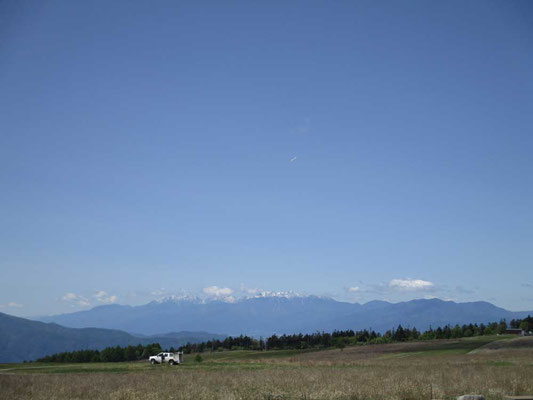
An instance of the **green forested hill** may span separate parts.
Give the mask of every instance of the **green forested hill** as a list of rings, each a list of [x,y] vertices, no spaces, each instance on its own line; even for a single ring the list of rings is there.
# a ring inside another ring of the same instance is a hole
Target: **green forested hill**
[[[0,362],[19,362],[25,360],[33,360],[50,354],[67,351],[86,349],[102,349],[109,346],[146,344],[157,342],[164,348],[179,347],[187,342],[202,341],[207,337],[224,338],[224,335],[212,335],[205,332],[178,332],[166,335],[138,337],[123,331],[107,329],[91,328],[68,328],[52,323],[39,322],[0,313]]]

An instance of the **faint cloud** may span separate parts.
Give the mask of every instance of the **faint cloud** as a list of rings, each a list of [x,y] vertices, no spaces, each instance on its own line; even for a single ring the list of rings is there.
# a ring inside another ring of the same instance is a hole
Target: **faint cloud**
[[[297,160],[297,156],[294,156],[294,157],[290,159],[290,161],[291,163],[296,161]]]
[[[232,288],[213,286],[209,286],[211,287],[207,287],[203,288],[203,293],[209,296],[217,297],[221,297],[230,296],[233,292]]]
[[[88,299],[81,295],[76,294],[71,292],[67,292],[63,297],[62,295],[61,300],[65,302],[70,304],[72,306],[90,306],[90,303]]]
[[[352,287],[347,288],[348,292],[353,293],[359,292],[361,291],[360,287],[356,286]]]
[[[258,288],[249,288],[243,283],[241,283],[240,287],[240,291],[242,295],[247,296],[254,296],[259,294],[265,290]]]
[[[410,291],[425,291],[434,289],[434,284],[431,282],[419,279],[393,279],[389,282],[388,287],[394,289]]]
[[[455,292],[461,294],[475,294],[476,292],[474,289],[466,288],[460,285],[455,287]]]
[[[159,288],[161,289],[157,289],[150,292],[149,295],[154,296],[162,297],[167,296],[174,295],[175,293],[174,291],[170,291],[164,288]]]
[[[297,135],[306,135],[308,132],[309,134],[310,126],[310,119],[309,117],[305,117],[296,128],[294,131]]]
[[[98,302],[106,304],[110,304],[115,303],[117,299],[117,295],[110,295],[106,292],[102,290],[98,290],[93,296]]]
[[[0,308],[22,308],[23,306],[24,305],[14,302],[9,302],[6,304],[0,304]]]

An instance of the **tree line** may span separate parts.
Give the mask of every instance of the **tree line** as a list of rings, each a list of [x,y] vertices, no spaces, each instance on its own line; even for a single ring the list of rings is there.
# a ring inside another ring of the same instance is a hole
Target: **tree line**
[[[182,351],[186,354],[211,351],[246,350],[263,350],[310,349],[341,348],[346,346],[370,344],[379,344],[419,340],[453,339],[478,336],[504,334],[508,326],[505,320],[486,324],[469,324],[431,328],[421,332],[414,328],[404,327],[400,325],[396,328],[391,329],[382,334],[373,330],[336,330],[331,333],[319,332],[309,334],[273,335],[265,339],[261,338],[257,339],[243,335],[236,337],[228,337],[223,340],[216,339],[199,343],[189,343],[176,349],[172,347],[166,351]],[[159,343],[122,347],[118,346],[106,348],[100,351],[96,350],[83,350],[53,354],[36,360],[40,362],[74,363],[79,362],[113,362],[142,360],[163,351]],[[510,323],[511,328],[520,328],[528,331],[533,330],[533,317],[529,316],[523,319],[513,319]]]
[[[528,332],[533,331],[533,317],[529,316],[523,319],[512,319],[510,322],[510,326],[513,328],[518,329],[518,328]]]
[[[252,338],[247,336],[229,337],[224,340],[215,340],[199,343],[188,343],[178,349],[186,353],[201,353],[205,351],[244,350],[275,350],[298,349],[315,349],[336,347],[341,348],[352,345],[365,344],[380,344],[405,341],[420,340],[448,339],[499,334],[504,333],[507,328],[507,321],[503,320],[498,323],[481,324],[448,325],[442,327],[430,328],[422,333],[415,328],[404,327],[400,325],[396,328],[388,330],[383,334],[367,329],[357,331],[351,330],[336,330],[331,333],[317,332],[312,334],[272,335],[265,340]]]
[[[82,350],[58,353],[38,359],[37,362],[71,363],[105,362],[135,361],[145,359],[162,351],[163,350],[158,342],[144,346],[142,345],[122,347],[121,346],[107,347],[100,351],[96,350]]]

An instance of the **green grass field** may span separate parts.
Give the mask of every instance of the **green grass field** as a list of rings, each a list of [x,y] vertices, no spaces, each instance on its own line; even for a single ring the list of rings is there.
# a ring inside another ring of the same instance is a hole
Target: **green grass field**
[[[492,336],[466,339],[400,343],[381,345],[347,347],[343,349],[312,351],[285,350],[263,352],[241,351],[202,353],[203,362],[194,362],[195,354],[185,355],[185,363],[179,366],[151,365],[147,362],[68,364],[0,364],[0,397],[12,399],[402,399],[451,399],[461,394],[470,393],[484,394],[487,399],[501,399],[506,394],[533,394],[533,338],[521,339],[503,336]]]

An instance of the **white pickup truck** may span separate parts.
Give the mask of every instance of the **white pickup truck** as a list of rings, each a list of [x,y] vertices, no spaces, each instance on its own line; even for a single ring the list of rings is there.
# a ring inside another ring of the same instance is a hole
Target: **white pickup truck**
[[[162,352],[154,356],[149,356],[149,360],[152,365],[158,363],[156,364],[160,364],[167,363],[171,365],[175,365],[183,363],[183,352]]]

